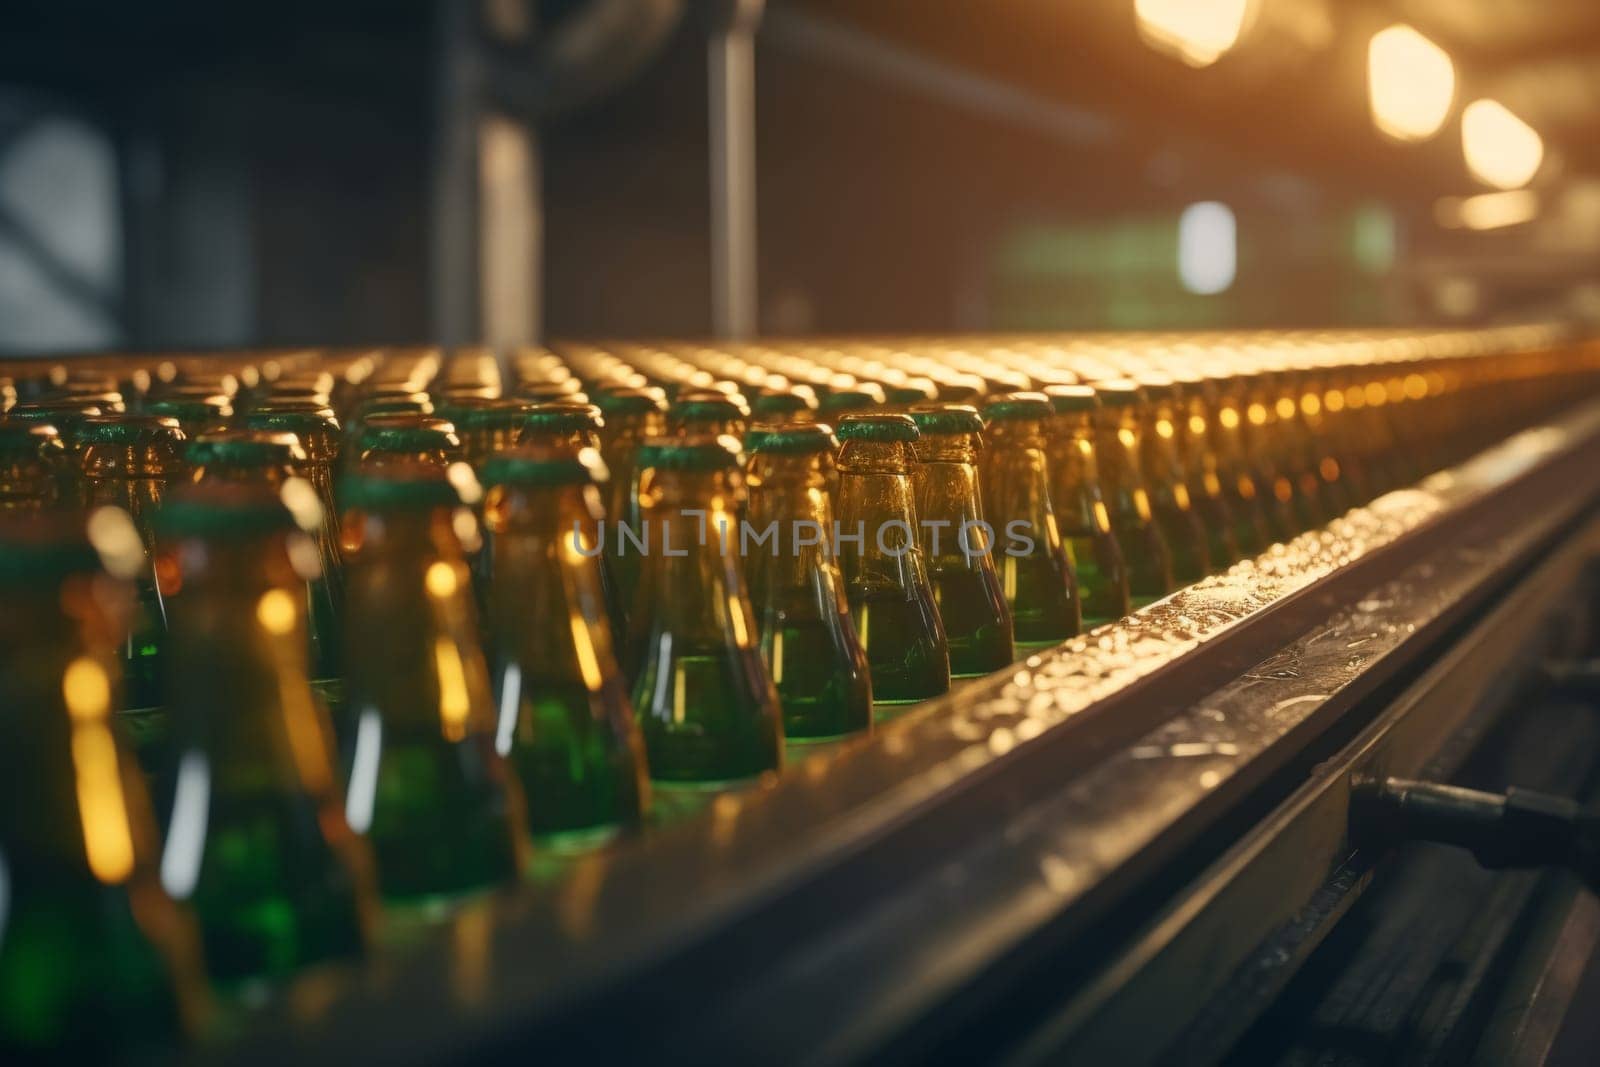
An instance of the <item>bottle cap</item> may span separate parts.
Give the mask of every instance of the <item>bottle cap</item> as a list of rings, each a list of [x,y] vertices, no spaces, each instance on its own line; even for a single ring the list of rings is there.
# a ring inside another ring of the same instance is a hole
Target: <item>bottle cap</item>
[[[1099,396],[1093,387],[1085,385],[1064,385],[1049,385],[1043,390],[1054,412],[1061,414],[1069,413],[1092,412],[1100,407]]]
[[[917,426],[910,416],[898,414],[873,414],[869,415],[846,415],[837,427],[837,435],[841,441],[857,440],[884,443],[909,443],[917,441],[920,436]]]
[[[525,410],[522,417],[523,433],[563,433],[599,431],[604,425],[603,414],[598,406],[581,402],[562,401],[537,404]]]
[[[592,401],[604,414],[633,415],[666,410],[666,403],[663,395],[657,390],[649,388],[618,387],[596,392]]]
[[[975,407],[969,404],[947,403],[913,405],[908,413],[922,436],[943,436],[981,433],[985,427],[984,419]]]
[[[760,415],[781,415],[812,411],[818,407],[814,397],[806,393],[788,390],[759,393],[751,403],[753,413]]]
[[[858,411],[883,405],[888,401],[883,387],[873,382],[863,382],[852,386],[832,391],[820,400],[819,410],[825,413],[835,414],[850,411]]]
[[[364,422],[359,439],[361,452],[394,452],[407,453],[443,450],[452,452],[460,448],[460,442],[452,424],[444,420],[399,413],[370,417]]]
[[[746,405],[727,396],[715,397],[698,395],[687,399],[681,399],[672,405],[669,415],[673,423],[689,425],[699,423],[733,421],[747,418],[749,413]]]
[[[745,436],[745,449],[752,453],[789,454],[814,454],[832,452],[839,446],[830,426],[818,422],[794,426],[784,425],[756,425]]]
[[[1027,391],[1000,394],[989,399],[984,406],[984,415],[992,422],[1001,422],[1017,420],[1044,419],[1053,413],[1049,397],[1045,393]]]
[[[185,451],[185,458],[192,465],[198,467],[217,465],[248,467],[297,465],[305,462],[307,457],[294,433],[262,430],[240,430],[199,436],[190,442]]]

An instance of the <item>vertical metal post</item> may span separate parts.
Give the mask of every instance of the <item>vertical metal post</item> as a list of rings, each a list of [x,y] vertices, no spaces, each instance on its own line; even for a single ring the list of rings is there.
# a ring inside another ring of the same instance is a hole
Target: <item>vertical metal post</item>
[[[729,16],[713,30],[709,45],[709,94],[711,221],[712,325],[715,335],[728,338],[743,338],[755,334],[758,325],[757,256],[754,35],[762,13],[763,0],[732,0]]]
[[[460,0],[437,0],[435,92],[433,123],[429,275],[430,325],[435,340],[448,346],[474,342],[479,335],[478,262],[479,123],[484,82],[483,63],[478,44],[478,5]]]

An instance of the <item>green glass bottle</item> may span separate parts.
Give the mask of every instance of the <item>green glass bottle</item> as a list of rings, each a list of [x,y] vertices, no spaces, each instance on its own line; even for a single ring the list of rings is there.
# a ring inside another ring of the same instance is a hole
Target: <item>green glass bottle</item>
[[[1045,387],[1054,414],[1046,428],[1050,496],[1060,533],[1071,550],[1085,630],[1119,619],[1131,612],[1127,571],[1100,484],[1095,443],[1094,418],[1100,402],[1092,386],[1062,384]]]
[[[1011,610],[1016,641],[1020,652],[1053,646],[1083,630],[1082,603],[1070,544],[1061,535],[1052,498],[1045,426],[1054,413],[1047,395],[1039,392],[997,394],[983,408],[989,425],[988,446],[982,455],[981,472],[985,512],[998,534],[994,557]]]
[[[840,474],[834,539],[857,632],[867,654],[874,700],[878,704],[912,703],[948,692],[950,684],[950,660],[947,640],[916,532],[919,528],[911,479],[916,462],[914,447],[920,434],[910,417],[902,414],[846,415],[837,429],[842,445],[838,458]]]
[[[175,418],[186,436],[217,432],[225,429],[233,415],[232,402],[228,396],[204,391],[199,393],[174,390],[145,405],[144,413],[151,415]]]
[[[951,677],[974,677],[1002,668],[1014,660],[1012,613],[997,570],[995,526],[986,521],[977,462],[984,424],[976,409],[968,405],[916,405],[908,412],[920,435],[913,446],[917,462],[912,471],[915,511],[919,526],[917,539],[946,637]]]
[[[531,406],[523,401],[512,399],[471,399],[456,397],[440,410],[457,428],[463,444],[463,459],[478,471],[495,455],[514,447]]]
[[[473,519],[446,473],[419,463],[356,475],[340,485],[346,540],[346,703],[356,728],[347,758],[349,787],[346,811],[352,825],[372,841],[385,898],[424,906],[515,880],[525,867],[528,841],[522,790],[494,745],[496,719],[459,526]]]
[[[209,1003],[198,934],[191,916],[163,893],[159,877],[159,842],[142,774],[118,742],[112,714],[119,682],[119,624],[110,605],[132,605],[134,590],[106,575],[77,518],[61,515],[0,517],[0,594],[9,609],[0,615],[0,768],[12,800],[0,807],[0,1047],[0,1060],[85,1062],[152,1051],[207,1024]]]
[[[163,575],[152,518],[169,484],[179,480],[185,471],[182,455],[185,439],[175,419],[156,416],[102,416],[82,419],[76,430],[84,501],[88,510],[114,506],[129,514],[143,541],[149,565],[137,583],[140,608],[123,649],[126,706],[135,709],[161,704],[161,657],[166,625],[165,593],[171,575]]]
[[[615,578],[618,599],[626,612],[636,593],[641,560],[641,551],[628,551],[624,544],[624,528],[637,537],[642,531],[638,500],[639,472],[636,455],[643,441],[664,433],[666,404],[658,390],[629,387],[597,392],[594,400],[603,413],[600,452],[610,476],[605,504],[605,534],[602,538],[608,573]],[[620,645],[623,634],[616,633]]]
[[[162,883],[173,897],[190,902],[199,918],[212,977],[225,984],[254,979],[282,979],[311,962],[361,955],[374,933],[376,902],[370,853],[345,821],[330,721],[309,686],[303,582],[292,561],[288,540],[300,531],[276,492],[256,484],[213,481],[172,493],[157,516],[160,534],[173,562],[177,588],[170,600],[171,635],[165,686],[178,767],[162,862]]]
[[[1140,465],[1140,433],[1138,415],[1143,396],[1136,381],[1113,379],[1095,383],[1101,406],[1096,417],[1096,449],[1100,464],[1100,475],[1111,513],[1111,524],[1127,567],[1131,605],[1135,610],[1163,597],[1176,589],[1167,542],[1155,520],[1151,499]]]
[[[641,513],[648,545],[632,610],[627,665],[635,711],[645,739],[651,778],[659,783],[711,787],[748,779],[781,767],[783,735],[778,695],[759,650],[759,636],[738,558],[738,499],[743,495],[741,455],[731,437],[650,439],[639,451]]]
[[[786,388],[767,388],[757,393],[751,400],[752,417],[767,426],[791,423],[804,423],[812,421],[816,416],[818,401],[809,387],[791,386]]]
[[[604,471],[595,452],[522,448],[497,454],[484,468],[486,519],[492,533],[490,545],[489,655],[499,711],[495,746],[517,771],[527,800],[529,827],[536,841],[560,846],[592,843],[639,824],[648,805],[648,782],[643,743],[614,653],[601,582],[597,527]]]
[[[310,481],[298,475],[309,462],[297,436],[289,432],[243,429],[199,436],[188,444],[185,456],[195,482],[255,485],[276,494],[292,514],[298,528],[286,536],[286,543],[298,580],[298,591],[306,609],[310,674],[322,694],[336,703],[341,672],[343,603],[342,562],[337,543],[331,540],[321,499]]]
[[[1176,405],[1178,398],[1177,384],[1168,376],[1149,373],[1137,379],[1143,399],[1138,408],[1141,469],[1150,493],[1153,512],[1169,549],[1174,581],[1181,585],[1192,584],[1209,574],[1213,567],[1211,537],[1202,523],[1189,489],[1189,480],[1178,451]],[[1223,561],[1230,562],[1235,554],[1231,544],[1231,530],[1225,525],[1215,531]]]
[[[761,651],[779,693],[786,739],[793,741],[830,740],[872,728],[872,691],[867,659],[851,617],[843,577],[832,552],[833,512],[828,490],[828,473],[837,443],[830,428],[820,423],[756,425],[747,436],[751,457],[747,468],[751,538],[771,536],[771,544],[741,543],[752,603],[761,635]]]
[[[323,509],[323,541],[334,549],[336,572],[342,563],[337,509],[334,498],[334,485],[341,456],[342,437],[337,419],[332,410],[322,405],[298,408],[276,404],[248,413],[236,422],[241,429],[273,433],[290,433],[299,444],[300,458],[295,459],[295,473],[312,484]]]

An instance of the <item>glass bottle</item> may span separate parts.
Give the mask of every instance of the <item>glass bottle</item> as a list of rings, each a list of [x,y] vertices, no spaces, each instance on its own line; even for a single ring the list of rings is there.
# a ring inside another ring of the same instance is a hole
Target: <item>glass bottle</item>
[[[672,430],[699,436],[730,436],[740,439],[748,426],[749,410],[742,400],[722,393],[696,392],[680,396],[668,411],[668,425]]]
[[[0,615],[0,768],[12,800],[0,806],[0,884],[5,888],[0,935],[0,1059],[14,1063],[49,1057],[80,1063],[143,1050],[204,1028],[210,1009],[198,935],[191,915],[163,893],[159,876],[159,839],[141,771],[119,744],[111,712],[118,705],[120,622],[132,608],[134,590],[104,572],[77,519],[58,514],[0,517],[0,594],[9,609]]]
[[[1090,385],[1052,385],[1045,388],[1054,416],[1047,425],[1047,450],[1051,500],[1060,532],[1071,550],[1085,630],[1119,619],[1131,612],[1127,571],[1100,484],[1095,442],[1094,419],[1100,400]]]
[[[641,510],[647,545],[632,611],[627,664],[634,706],[645,739],[651,778],[659,783],[711,786],[747,779],[781,767],[783,735],[778,695],[759,650],[759,636],[738,559],[738,500],[743,495],[741,455],[731,437],[650,439],[639,452]]]
[[[530,405],[522,401],[511,399],[482,399],[470,402],[457,397],[444,411],[457,429],[463,444],[463,459],[475,469],[479,469],[494,456],[513,447],[522,431]]]
[[[538,842],[584,845],[639,824],[648,805],[648,782],[643,743],[614,652],[601,581],[596,525],[601,515],[596,452],[523,448],[497,454],[484,468],[486,521],[490,527],[489,653],[499,712],[495,746],[518,773],[527,801],[529,828]]]
[[[130,516],[143,541],[149,565],[138,581],[139,609],[122,652],[127,708],[146,708],[161,704],[161,653],[166,630],[165,592],[167,575],[162,575],[152,519],[169,484],[179,479],[183,472],[182,451],[185,439],[175,419],[156,416],[104,416],[83,419],[77,429],[84,501],[87,508],[118,507]]]
[[[1261,553],[1271,542],[1253,495],[1244,497],[1230,473],[1237,464],[1228,463],[1218,421],[1218,398],[1215,383],[1202,373],[1190,371],[1173,375],[1180,390],[1176,415],[1180,458],[1189,477],[1191,494],[1209,538],[1214,562],[1221,566]],[[1226,528],[1225,538],[1216,531]]]
[[[624,526],[636,536],[642,532],[638,500],[639,476],[637,453],[643,441],[664,432],[666,404],[659,391],[643,388],[617,388],[596,393],[595,400],[603,415],[600,450],[609,478],[604,510],[607,529],[602,539],[608,571],[616,581],[619,599],[624,608],[631,604],[636,591],[641,558],[639,551],[627,551],[622,548]]]
[[[1208,532],[1201,523],[1188,487],[1188,479],[1177,452],[1176,384],[1166,375],[1147,374],[1138,379],[1143,401],[1138,408],[1140,465],[1150,493],[1152,509],[1169,551],[1174,581],[1180,585],[1192,584],[1211,572],[1212,562]],[[1231,541],[1221,546],[1227,560],[1232,557]],[[1224,528],[1219,533],[1226,536],[1231,532]]]
[[[1257,555],[1276,541],[1286,540],[1289,535],[1283,514],[1248,449],[1244,428],[1247,406],[1244,400],[1240,378],[1226,365],[1209,367],[1206,373],[1215,390],[1215,433],[1211,435],[1218,459],[1218,474],[1230,508],[1236,518],[1236,538],[1244,555]]]
[[[336,562],[342,562],[338,555],[339,542],[338,513],[334,497],[334,486],[341,453],[342,438],[337,418],[329,407],[319,405],[302,409],[274,406],[248,413],[236,421],[241,429],[272,433],[291,433],[298,443],[301,458],[295,458],[295,473],[311,483],[323,508],[324,540],[334,548]]]
[[[495,715],[460,528],[476,522],[445,473],[419,463],[357,475],[341,484],[347,557],[346,588],[345,700],[354,724],[346,811],[352,825],[372,841],[384,896],[392,901],[427,905],[517,879],[527,859],[526,815],[520,786],[495,747]]]
[[[815,397],[808,388],[791,387],[780,389],[768,389],[756,394],[751,402],[752,416],[768,426],[789,423],[802,423],[814,420],[818,404]]]
[[[865,413],[884,406],[888,401],[883,387],[873,382],[859,382],[854,385],[834,389],[819,400],[819,417],[831,420],[839,419],[850,413]]]
[[[952,678],[979,676],[1004,667],[1014,660],[1012,612],[997,572],[995,527],[986,521],[977,463],[984,424],[976,409],[968,405],[916,405],[908,412],[919,433],[913,447],[917,461],[911,475],[918,529],[917,540],[945,635]]]
[[[837,428],[842,445],[838,458],[840,474],[834,538],[856,629],[867,655],[875,704],[913,703],[949,691],[950,659],[946,636],[917,537],[918,524],[911,478],[916,461],[914,447],[919,435],[915,423],[906,414],[847,415]]]
[[[47,422],[16,422],[0,419],[0,512],[34,512],[70,503],[73,490],[70,459],[57,427]]]
[[[1045,428],[1053,413],[1049,398],[1041,392],[998,394],[985,403],[984,416],[988,421],[988,445],[980,460],[985,511],[998,536],[995,558],[1012,615],[1016,642],[1021,651],[1052,646],[1083,631],[1082,605],[1070,543],[1062,538],[1052,498]]]
[[[1136,610],[1172,592],[1176,588],[1167,542],[1155,520],[1151,498],[1140,467],[1140,433],[1138,413],[1143,395],[1135,381],[1113,378],[1095,384],[1101,405],[1096,417],[1096,450],[1100,463],[1101,482],[1111,511],[1111,524],[1127,568],[1131,606]]]
[[[287,535],[286,544],[299,581],[298,590],[306,611],[310,674],[319,692],[329,701],[335,715],[339,716],[343,602],[342,563],[337,544],[330,536],[322,503],[310,482],[297,474],[308,462],[296,434],[262,430],[237,430],[200,436],[189,443],[185,455],[196,484],[228,483],[258,486],[277,495],[292,514],[298,529]]]
[[[872,692],[867,659],[851,617],[843,577],[832,552],[833,511],[828,489],[828,472],[837,443],[827,425],[810,423],[752,427],[748,476],[750,500],[749,526],[762,538],[771,529],[771,546],[740,543],[761,640],[761,651],[779,693],[786,739],[793,741],[829,740],[872,728]]]
[[[1270,527],[1276,541],[1287,541],[1305,528],[1309,517],[1297,501],[1298,494],[1288,466],[1288,456],[1277,407],[1272,375],[1267,371],[1256,369],[1239,377],[1244,403],[1242,429],[1245,452],[1258,475]]]
[[[199,918],[211,974],[222,983],[283,978],[309,963],[361,954],[374,936],[377,911],[370,853],[345,821],[331,725],[309,682],[303,580],[292,561],[290,539],[299,531],[277,493],[262,485],[213,481],[174,492],[159,513],[159,528],[175,577],[165,686],[178,767],[161,868],[163,885],[174,898],[190,902]]]

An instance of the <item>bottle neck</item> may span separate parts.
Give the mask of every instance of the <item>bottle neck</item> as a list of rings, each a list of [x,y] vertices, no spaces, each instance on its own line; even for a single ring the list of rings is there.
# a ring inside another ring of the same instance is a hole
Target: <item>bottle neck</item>
[[[673,471],[654,468],[646,472],[640,491],[643,563],[633,611],[634,629],[628,648],[637,655],[650,655],[669,634],[679,651],[700,648],[708,652],[730,646],[745,649],[755,648],[756,630],[739,562],[740,542],[739,507],[743,493],[742,477],[735,471]]]

